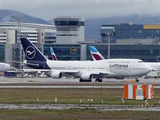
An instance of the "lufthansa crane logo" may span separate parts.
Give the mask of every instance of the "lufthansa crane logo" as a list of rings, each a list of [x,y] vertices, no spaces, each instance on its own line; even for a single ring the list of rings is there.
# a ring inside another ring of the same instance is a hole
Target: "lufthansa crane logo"
[[[70,48],[70,53],[75,54],[77,53],[77,48],[74,46]]]
[[[26,48],[26,57],[29,59],[33,59],[35,57],[36,53],[36,51],[34,47],[30,46]]]

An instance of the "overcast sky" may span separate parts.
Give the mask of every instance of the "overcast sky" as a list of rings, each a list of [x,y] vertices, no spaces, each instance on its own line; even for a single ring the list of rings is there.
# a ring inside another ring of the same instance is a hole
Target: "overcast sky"
[[[41,18],[47,20],[51,20],[56,17],[59,16],[76,16],[86,18],[93,18],[110,17],[114,16],[141,15],[149,15],[153,16],[155,15],[160,16],[160,0],[0,0],[0,9],[6,9],[15,10],[32,16]]]

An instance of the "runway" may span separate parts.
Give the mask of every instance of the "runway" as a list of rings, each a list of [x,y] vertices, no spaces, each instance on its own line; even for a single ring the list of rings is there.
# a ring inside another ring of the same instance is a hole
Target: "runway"
[[[63,85],[72,84],[79,84],[79,85],[83,84],[90,85],[91,83],[91,85],[95,84],[93,85],[104,84],[104,85],[111,84],[118,84],[122,85],[127,83],[144,84],[144,83],[151,84],[155,84],[160,85],[160,79],[156,79],[152,78],[149,79],[139,78],[139,82],[136,82],[134,78],[126,78],[121,80],[119,79],[103,79],[103,81],[98,83],[99,82],[95,82],[95,80],[92,80],[92,82],[79,82],[79,79],[67,78],[56,79],[50,78],[10,78],[0,77],[0,84],[16,84],[21,83],[26,84],[30,83],[28,84],[65,84]]]
[[[8,78],[0,77],[0,88],[35,88],[70,88],[123,88],[124,86],[124,84],[154,84],[154,88],[160,88],[160,79],[152,79],[154,78],[147,79],[139,78],[139,82],[137,82],[132,78],[127,78],[123,80],[115,79],[103,79],[103,81],[101,82],[94,82],[96,81],[88,82],[79,82],[79,79],[75,79],[69,78],[71,79],[65,78],[58,79],[48,78]]]

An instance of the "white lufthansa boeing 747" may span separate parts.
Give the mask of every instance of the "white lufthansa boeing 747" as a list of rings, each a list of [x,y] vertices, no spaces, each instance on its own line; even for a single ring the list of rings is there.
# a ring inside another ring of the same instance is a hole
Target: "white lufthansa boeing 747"
[[[43,69],[46,71],[46,75],[47,74],[54,78],[60,78],[63,76],[72,76],[76,78],[80,78],[80,82],[84,82],[88,81],[89,82],[94,78],[99,81],[101,82],[102,80],[102,78],[109,77],[115,77],[113,78],[120,77],[127,77],[140,76],[149,73],[152,69],[151,67],[144,63],[143,62],[142,60],[138,59],[109,59],[97,61],[55,61],[49,60],[39,51],[35,45],[30,42],[27,38],[21,38],[21,43],[23,47],[24,52],[26,56],[26,64],[31,67],[37,69]]]

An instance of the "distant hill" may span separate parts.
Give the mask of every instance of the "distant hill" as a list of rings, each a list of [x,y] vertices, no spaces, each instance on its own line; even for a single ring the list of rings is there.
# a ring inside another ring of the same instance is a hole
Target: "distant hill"
[[[31,16],[28,15],[17,11],[9,10],[1,10],[0,8],[0,22],[16,22],[18,21],[10,16],[15,16],[19,18],[22,18],[21,22],[33,23],[46,24],[51,24],[51,23],[40,18],[38,18]]]

